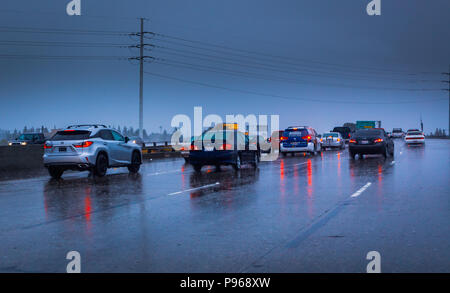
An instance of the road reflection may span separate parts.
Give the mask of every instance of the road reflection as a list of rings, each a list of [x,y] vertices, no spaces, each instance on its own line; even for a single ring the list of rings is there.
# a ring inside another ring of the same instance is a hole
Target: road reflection
[[[44,185],[43,196],[45,217],[47,221],[51,221],[63,219],[69,219],[76,221],[82,216],[86,224],[86,232],[90,232],[92,225],[92,213],[98,210],[104,210],[113,208],[124,204],[139,197],[143,194],[142,185],[142,178],[140,174],[112,174],[99,179],[94,177],[70,179],[50,180]],[[101,217],[107,217],[103,212]]]
[[[250,198],[254,198],[257,192],[253,190],[253,184],[257,182],[259,178],[259,169],[245,168],[237,172],[231,169],[224,169],[220,171],[215,171],[212,168],[210,172],[194,173],[190,174],[190,188],[197,189],[190,192],[190,195],[192,207],[203,206],[209,206],[212,202],[214,206],[221,205],[226,207],[230,207],[235,204],[240,206],[246,203]],[[206,186],[208,188],[201,188]]]

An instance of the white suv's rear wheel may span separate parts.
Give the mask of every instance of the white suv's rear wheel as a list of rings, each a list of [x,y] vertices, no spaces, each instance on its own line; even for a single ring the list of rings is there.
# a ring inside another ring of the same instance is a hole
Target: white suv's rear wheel
[[[101,153],[97,156],[96,164],[94,168],[94,174],[97,176],[101,177],[105,176],[107,171],[108,165],[108,160],[105,154]]]
[[[62,175],[64,171],[62,168],[55,166],[49,166],[48,169],[48,171],[51,177],[55,179],[59,179]]]

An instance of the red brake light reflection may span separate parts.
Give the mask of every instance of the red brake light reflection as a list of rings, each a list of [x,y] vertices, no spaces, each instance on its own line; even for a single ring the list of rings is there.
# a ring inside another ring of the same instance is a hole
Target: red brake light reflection
[[[351,139],[350,138],[349,143],[356,143],[356,140],[355,139]]]

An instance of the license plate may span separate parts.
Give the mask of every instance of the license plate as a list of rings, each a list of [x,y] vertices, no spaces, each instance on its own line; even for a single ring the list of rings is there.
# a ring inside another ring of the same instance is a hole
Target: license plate
[[[212,146],[206,146],[205,149],[205,151],[213,151],[214,149],[214,147]]]
[[[369,141],[367,140],[361,140],[360,143],[363,144],[369,144]]]
[[[59,147],[59,152],[66,152],[67,150],[67,148],[65,147]]]

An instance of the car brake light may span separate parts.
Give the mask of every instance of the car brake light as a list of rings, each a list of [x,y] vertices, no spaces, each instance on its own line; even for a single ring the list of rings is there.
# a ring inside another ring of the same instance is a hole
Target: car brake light
[[[377,139],[375,139],[374,142],[375,143],[383,142],[383,139],[379,138]]]
[[[219,149],[222,150],[231,150],[232,148],[233,147],[229,144],[225,144],[221,145]]]
[[[340,138],[337,138],[337,142],[340,142]]]
[[[351,136],[351,134],[348,134],[349,139]]]
[[[191,150],[198,150],[198,147],[196,145],[192,144],[191,146]]]
[[[307,135],[309,136],[303,136],[302,139],[309,141],[311,140],[311,136]]]
[[[287,140],[287,137],[281,136],[283,137],[280,137],[281,142],[282,141]]]
[[[74,145],[75,148],[85,148],[89,147],[94,143],[91,141],[84,141],[83,143]]]
[[[351,139],[350,138],[349,143],[356,143],[356,140],[355,139]]]
[[[320,141],[323,142],[323,139],[321,137]]]
[[[52,147],[52,145],[50,145],[44,144],[44,149],[51,149]]]

